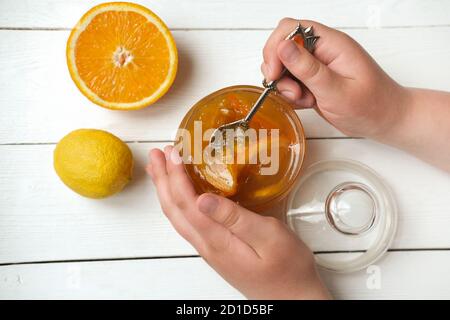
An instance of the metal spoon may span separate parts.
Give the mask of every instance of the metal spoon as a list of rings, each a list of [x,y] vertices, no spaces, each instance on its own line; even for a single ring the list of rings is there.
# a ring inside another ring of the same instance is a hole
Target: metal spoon
[[[279,80],[289,71],[284,67],[279,78],[268,83],[264,79],[262,83],[265,88],[245,118],[232,122],[223,125],[214,130],[210,139],[210,143],[217,147],[221,146],[225,140],[226,130],[235,130],[240,128],[244,131],[249,128],[249,123],[255,114],[260,108],[269,94],[271,92],[276,90],[276,86]],[[305,48],[310,52],[312,52],[316,42],[319,37],[314,35],[312,26],[303,29],[299,21],[297,26],[286,38],[286,40],[292,40],[295,36],[300,35],[303,39]],[[217,138],[221,137],[221,139]]]

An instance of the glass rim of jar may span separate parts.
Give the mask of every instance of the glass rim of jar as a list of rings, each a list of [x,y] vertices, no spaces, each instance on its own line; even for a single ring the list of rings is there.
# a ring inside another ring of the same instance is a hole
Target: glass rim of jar
[[[306,138],[303,125],[298,115],[288,102],[276,93],[271,93],[268,98],[276,100],[285,110],[288,118],[293,120],[293,129],[297,132],[299,139],[299,144],[303,146],[299,151],[298,160],[298,165],[293,170],[295,170],[292,177],[288,181],[283,189],[275,196],[255,205],[252,205],[250,209],[256,211],[260,209],[268,207],[268,203],[275,203],[286,199],[289,194],[293,189],[298,179],[303,168],[307,146],[306,145]],[[205,96],[196,102],[185,115],[180,123],[178,129],[185,129],[196,109],[204,105],[207,100],[210,100],[224,93],[238,91],[249,91],[261,94],[264,88],[251,85],[234,85],[219,89]],[[186,165],[184,165],[185,169],[186,171]]]

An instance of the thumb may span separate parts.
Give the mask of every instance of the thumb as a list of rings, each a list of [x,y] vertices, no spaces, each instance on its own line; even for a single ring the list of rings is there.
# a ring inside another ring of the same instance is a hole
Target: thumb
[[[302,82],[313,94],[318,99],[334,98],[344,79],[318,60],[302,46],[298,45],[295,41],[289,40],[284,40],[279,45],[277,51],[279,57],[284,66],[288,69],[291,74]]]
[[[206,193],[200,196],[197,200],[197,204],[199,211],[210,217],[212,219],[223,226],[240,239],[255,249],[260,248],[264,245],[267,240],[273,220],[277,221],[277,219],[265,217],[250,211],[238,205],[234,202],[226,198],[212,194]]]

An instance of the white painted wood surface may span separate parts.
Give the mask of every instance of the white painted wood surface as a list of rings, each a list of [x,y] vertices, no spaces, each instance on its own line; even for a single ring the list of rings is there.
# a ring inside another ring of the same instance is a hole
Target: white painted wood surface
[[[427,1],[417,0],[346,0],[337,2],[330,0],[287,0],[277,1],[243,0],[238,1],[214,0],[176,1],[170,0],[138,0],[133,2],[145,5],[162,17],[169,27],[181,29],[203,28],[207,29],[216,28],[273,28],[280,17],[290,16],[310,19],[320,21],[335,27],[355,27],[428,26],[445,25],[449,24],[447,0],[431,0]],[[8,0],[1,0],[0,5],[0,26],[16,28],[72,28],[81,16],[94,5],[104,2],[100,0],[87,1],[81,0],[48,0],[44,1]]]
[[[162,147],[164,144],[132,143],[131,148],[136,162],[135,179],[122,193],[107,199],[95,201],[78,196],[60,182],[52,167],[53,145],[26,145],[0,146],[1,153],[0,164],[3,173],[0,188],[0,202],[5,209],[0,213],[0,263],[61,260],[186,255],[196,254],[192,247],[178,236],[162,213],[152,184],[144,172],[148,151],[154,147]],[[400,151],[370,141],[359,139],[308,140],[309,151],[306,165],[323,159],[350,158],[365,163],[378,172],[393,189],[399,208],[399,231],[391,248],[450,248],[450,234],[448,230],[450,223],[450,176]],[[344,244],[320,238],[313,249],[319,251],[332,251],[345,249]]]
[[[200,258],[173,258],[171,259],[161,259],[67,263],[38,264],[7,266],[0,268],[0,299],[156,299],[223,299],[243,299],[242,295],[223,280]],[[450,254],[446,252],[390,252],[378,263],[370,269],[346,275],[337,275],[321,271],[324,281],[336,299],[441,299],[450,296],[450,284],[448,280],[448,266],[450,262]]]
[[[450,43],[450,2],[445,0],[425,1],[355,1],[281,1],[139,1],[158,13],[174,31],[180,55],[179,74],[172,90],[155,105],[145,110],[130,113],[108,111],[93,105],[79,93],[69,77],[65,61],[65,43],[70,29],[84,12],[99,1],[67,0],[28,1],[22,0],[1,0],[0,9],[0,298],[241,298],[240,294],[226,284],[199,258],[172,258],[196,254],[190,245],[175,233],[161,212],[152,185],[143,170],[148,150],[170,139],[183,115],[195,101],[214,90],[233,84],[259,84],[261,77],[259,71],[262,45],[279,19],[285,16],[307,17],[343,29],[359,41],[394,78],[405,85],[450,90]],[[369,290],[366,285],[368,275],[364,271],[347,275],[324,273],[326,283],[337,298],[450,298],[450,277],[447,272],[450,265],[450,176],[401,152],[366,140],[347,139],[311,111],[300,111],[300,116],[306,129],[310,150],[307,163],[324,159],[349,158],[361,161],[376,170],[392,188],[399,204],[399,230],[390,253],[379,264],[383,276],[380,290]],[[53,144],[69,131],[82,127],[107,129],[130,143],[137,164],[133,183],[117,196],[99,202],[82,198],[65,188],[52,169]],[[318,241],[315,250],[326,251],[342,249],[342,244]],[[93,259],[118,259],[137,258],[133,260],[88,262]],[[60,263],[54,261],[78,261]]]
[[[262,61],[261,49],[271,31],[174,31],[180,56],[180,68],[174,85],[167,95],[155,104],[144,110],[125,113],[102,109],[92,103],[81,94],[71,80],[66,66],[65,47],[69,31],[20,31],[2,30],[0,34],[0,69],[2,73],[0,80],[0,97],[2,104],[0,111],[0,143],[21,143],[56,142],[70,130],[82,127],[93,127],[113,130],[123,139],[130,141],[159,141],[172,139],[182,117],[195,102],[211,92],[230,85],[243,84],[259,85],[262,78],[259,68]],[[362,43],[392,77],[405,85],[450,90],[450,82],[446,70],[450,70],[450,42],[443,39],[450,39],[450,27],[433,27],[431,38],[429,28],[418,28],[347,30],[355,39]],[[300,112],[308,137],[334,137],[343,135],[310,110]]]

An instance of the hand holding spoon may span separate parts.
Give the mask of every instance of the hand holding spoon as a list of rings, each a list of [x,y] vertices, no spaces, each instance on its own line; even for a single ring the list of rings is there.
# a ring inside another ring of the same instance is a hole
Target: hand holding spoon
[[[263,104],[270,92],[275,91],[277,83],[288,71],[284,68],[279,78],[268,83],[263,79],[263,85],[265,89],[261,94],[245,118],[225,124],[215,129],[210,138],[210,143],[219,148],[223,143],[226,132],[228,129],[235,130],[240,128],[244,131],[248,129],[249,123],[255,114]],[[305,47],[309,52],[313,51],[315,43],[319,37],[314,35],[312,26],[305,28],[303,28],[299,22],[297,26],[286,38],[286,40],[291,40],[298,35],[301,36]],[[223,139],[218,139],[219,136]]]

